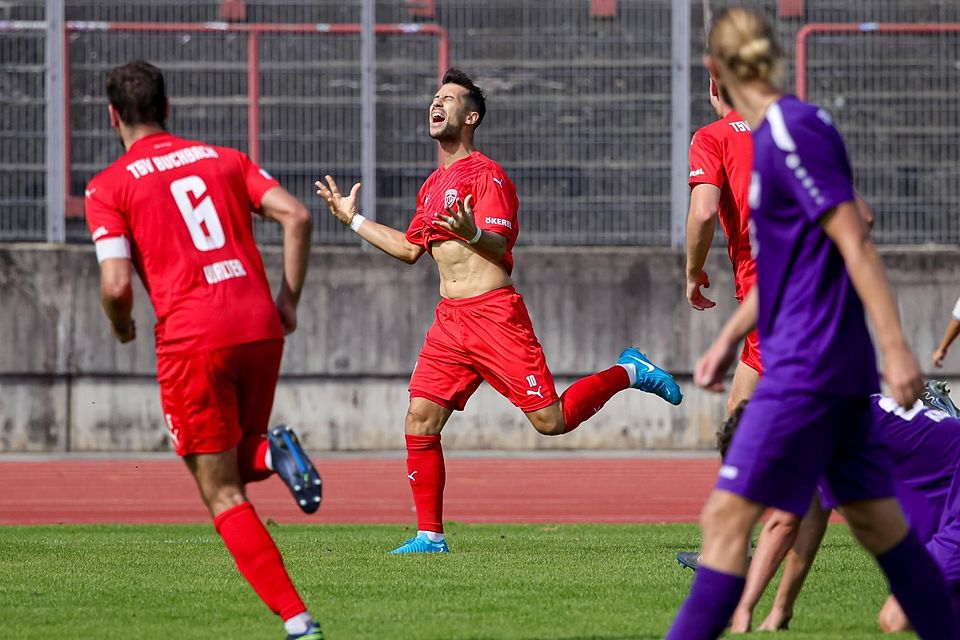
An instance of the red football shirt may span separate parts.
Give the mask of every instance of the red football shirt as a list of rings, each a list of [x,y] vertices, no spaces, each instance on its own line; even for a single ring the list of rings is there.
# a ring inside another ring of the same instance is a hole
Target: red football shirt
[[[251,211],[259,208],[262,195],[279,184],[237,150],[182,139],[164,132],[144,137],[87,185],[85,204],[86,218],[101,261],[113,257],[130,257],[150,296],[158,320],[155,328],[157,352],[162,355],[204,350],[267,339],[282,338],[283,331],[253,234]]]
[[[749,126],[736,111],[731,111],[727,116],[698,130],[694,136],[689,153],[689,184],[691,189],[698,184],[712,184],[720,189],[719,216],[721,226],[727,239],[728,254],[734,267],[737,297],[742,300],[755,280],[755,266],[750,247],[748,225],[749,212],[748,193],[752,168],[752,141]]]
[[[471,202],[477,228],[503,235],[507,240],[506,252],[500,262],[509,275],[514,263],[512,253],[519,231],[517,212],[519,205],[515,186],[499,164],[474,150],[468,157],[458,160],[448,167],[439,167],[424,182],[418,194],[416,212],[406,232],[406,240],[431,252],[432,242],[461,238],[434,224],[435,217],[458,199],[463,200],[470,193],[473,197]]]

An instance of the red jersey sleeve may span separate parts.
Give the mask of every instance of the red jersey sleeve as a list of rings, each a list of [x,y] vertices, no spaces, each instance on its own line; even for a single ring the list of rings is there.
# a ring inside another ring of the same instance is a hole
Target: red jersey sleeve
[[[723,152],[719,140],[705,128],[697,131],[692,141],[689,152],[689,186],[692,188],[698,184],[711,184],[720,188],[723,184]]]
[[[416,210],[412,218],[405,235],[406,240],[412,244],[426,248],[424,233],[424,221],[423,216],[425,205],[423,201],[428,182],[425,182],[421,187],[417,195]]]
[[[515,187],[511,180],[502,172],[486,171],[479,175],[472,192],[474,197],[472,205],[477,226],[484,231],[489,231],[506,237],[510,243],[515,242],[519,231],[517,214],[519,205]]]
[[[98,262],[110,258],[131,258],[130,241],[132,235],[129,224],[121,208],[116,204],[113,192],[97,178],[93,179],[85,191],[85,218],[97,251]]]
[[[274,179],[271,175],[256,164],[245,154],[241,152],[237,152],[240,157],[241,168],[249,199],[254,209],[259,210],[263,195],[273,187],[280,186],[278,181]]]

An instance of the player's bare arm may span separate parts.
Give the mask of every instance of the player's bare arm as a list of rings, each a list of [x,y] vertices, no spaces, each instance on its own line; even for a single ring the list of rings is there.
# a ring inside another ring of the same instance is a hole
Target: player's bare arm
[[[107,258],[100,264],[100,298],[102,306],[111,324],[112,332],[119,342],[124,343],[132,341],[136,336],[135,324],[131,315],[133,302],[131,261],[127,258]]]
[[[324,181],[316,180],[317,193],[327,204],[332,215],[341,223],[352,228],[362,238],[372,245],[391,256],[409,264],[415,264],[424,252],[423,248],[408,241],[404,233],[387,226],[359,216],[357,198],[361,187],[360,183],[355,183],[346,197],[342,195],[336,182],[330,175],[325,175]]]
[[[960,334],[960,320],[957,319],[960,317],[960,300],[959,298],[953,312],[953,316],[949,322],[939,345],[932,355],[933,364],[938,368],[942,367],[942,363],[947,354],[949,348]]]
[[[276,303],[286,335],[292,333],[297,327],[297,308],[304,283],[308,265],[312,231],[312,222],[310,214],[306,207],[282,187],[276,186],[267,191],[261,199],[261,211],[264,216],[279,223],[283,229],[283,270],[280,290],[276,298]]]
[[[869,229],[854,201],[841,204],[821,217],[821,226],[837,247],[844,261],[852,282],[877,330],[877,335],[883,357],[883,372],[890,389],[890,395],[903,407],[911,407],[923,391],[923,380],[916,360],[906,343],[896,305],[877,251],[870,238]]]
[[[437,213],[434,224],[462,238],[474,252],[494,263],[499,264],[505,254],[507,246],[507,238],[499,234],[482,230],[476,225],[472,202],[473,196],[468,194],[464,200],[457,199],[454,205],[445,208],[445,213]]]
[[[758,288],[754,287],[747,295],[743,302],[727,322],[718,337],[697,363],[694,374],[694,383],[711,391],[721,392],[725,389],[724,380],[726,373],[736,356],[736,348],[739,343],[756,325],[758,313]]]
[[[716,222],[719,209],[721,190],[715,185],[703,183],[697,185],[692,189],[686,229],[687,247],[686,280],[686,296],[692,307],[697,310],[703,310],[714,307],[716,303],[701,293],[701,287],[710,288],[709,276],[703,268],[716,228]]]

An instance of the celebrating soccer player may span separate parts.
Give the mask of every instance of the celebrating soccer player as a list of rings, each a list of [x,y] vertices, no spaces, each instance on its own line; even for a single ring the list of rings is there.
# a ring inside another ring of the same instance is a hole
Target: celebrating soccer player
[[[700,311],[714,307],[715,303],[702,293],[701,288],[710,286],[709,277],[703,267],[712,242],[718,217],[727,241],[727,251],[733,267],[736,298],[741,304],[755,283],[755,264],[751,253],[748,224],[749,213],[748,194],[752,156],[752,144],[749,127],[742,118],[721,96],[715,80],[710,78],[710,98],[712,106],[720,119],[698,130],[693,137],[689,154],[691,196],[686,229],[687,262],[686,267],[686,296],[692,307]],[[763,370],[757,333],[754,329],[747,335],[733,379],[727,405],[728,413],[751,395]]]
[[[567,434],[597,412],[617,392],[632,387],[655,393],[672,404],[680,404],[682,395],[674,379],[635,348],[624,349],[615,366],[580,380],[559,396],[521,295],[514,289],[511,277],[514,262],[512,252],[519,231],[518,200],[513,182],[498,164],[474,149],[474,132],[486,115],[484,94],[463,71],[449,69],[427,112],[430,136],[439,143],[443,165],[428,177],[419,191],[415,214],[405,233],[367,219],[357,211],[358,183],[344,197],[330,175],[315,185],[337,220],[351,227],[361,238],[397,259],[412,264],[428,251],[439,267],[441,299],[434,324],[428,331],[410,382],[410,403],[405,422],[408,478],[417,510],[418,533],[392,553],[424,553],[449,551],[443,534],[442,501],[445,475],[440,433],[453,411],[462,410],[483,379],[525,413],[536,430],[547,435]]]
[[[267,431],[285,336],[297,327],[297,307],[306,272],[312,227],[309,211],[242,152],[175,137],[164,129],[169,107],[162,74],[155,66],[139,60],[109,71],[106,84],[110,122],[127,152],[89,183],[84,204],[101,271],[101,301],[116,339],[125,344],[136,337],[132,311],[131,262],[139,274],[155,307],[158,378],[166,423],[176,450],[193,475],[218,532],[242,574],[269,608],[283,619],[288,639],[322,640],[323,636],[290,580],[277,547],[245,496],[245,484],[279,473],[305,512],[314,512],[321,500],[319,476],[288,427]],[[251,210],[280,223],[283,228],[283,272],[280,292],[274,302],[253,234]]]
[[[888,452],[872,435],[874,423],[869,396],[879,391],[875,352],[865,323],[864,306],[875,324],[890,395],[899,406],[912,407],[924,388],[919,367],[905,340],[895,304],[879,258],[857,206],[844,143],[827,113],[779,90],[781,51],[772,26],[761,11],[735,7],[722,10],[709,31],[706,64],[725,100],[745,118],[753,132],[754,159],[749,198],[759,281],[696,366],[695,381],[705,388],[720,391],[738,342],[755,326],[759,327],[765,370],[728,451],[715,488],[701,514],[703,533],[702,560],[689,594],[666,637],[687,640],[718,637],[728,623],[744,588],[747,537],[766,505],[802,516],[807,511],[819,480],[823,477],[859,542],[876,557],[907,617],[922,638],[955,638],[960,636],[943,575],[905,520],[894,497]]]

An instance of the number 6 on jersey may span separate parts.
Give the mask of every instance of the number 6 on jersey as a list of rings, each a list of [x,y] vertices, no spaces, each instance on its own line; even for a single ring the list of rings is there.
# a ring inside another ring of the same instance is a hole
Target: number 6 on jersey
[[[219,217],[211,198],[207,193],[207,187],[204,181],[198,176],[189,176],[175,181],[170,184],[170,190],[176,203],[187,226],[194,244],[199,251],[208,251],[222,248],[225,244],[225,237]]]

